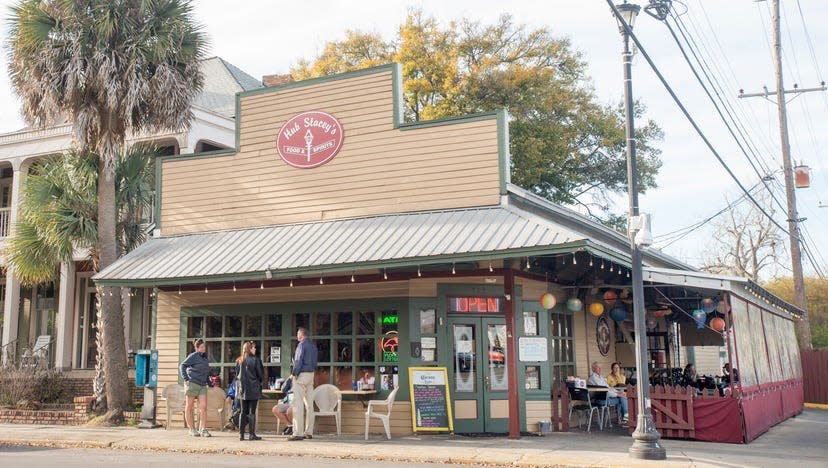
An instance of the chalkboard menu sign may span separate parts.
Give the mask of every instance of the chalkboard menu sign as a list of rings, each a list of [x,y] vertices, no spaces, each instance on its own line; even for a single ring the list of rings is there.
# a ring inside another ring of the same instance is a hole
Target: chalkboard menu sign
[[[453,421],[447,373],[446,367],[410,367],[409,372],[409,381],[412,404],[412,423],[414,432],[425,432],[430,431],[437,432],[444,431],[453,432]]]

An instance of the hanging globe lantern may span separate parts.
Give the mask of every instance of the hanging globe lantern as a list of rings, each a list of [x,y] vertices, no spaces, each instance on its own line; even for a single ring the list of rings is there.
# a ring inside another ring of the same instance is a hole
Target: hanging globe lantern
[[[547,292],[542,295],[539,300],[541,307],[548,310],[553,308],[557,305],[557,300],[553,294]]]
[[[616,306],[611,309],[609,314],[612,319],[616,322],[620,322],[626,319],[627,313],[627,309],[623,306]]]
[[[710,298],[704,298],[701,302],[701,307],[703,311],[707,314],[711,313],[712,312],[716,309],[716,302],[714,299]]]
[[[590,313],[591,314],[596,317],[601,316],[604,312],[605,309],[603,304],[599,302],[594,302],[589,305],[588,309]]]
[[[607,290],[603,295],[604,302],[609,306],[611,306],[615,305],[618,299],[618,296],[616,292],[612,290]]]
[[[716,331],[720,333],[724,331],[726,325],[725,320],[720,317],[714,317],[710,322],[710,327]]]
[[[706,320],[707,313],[702,309],[696,309],[692,312],[692,316],[696,322],[698,329],[704,328]]]
[[[657,309],[656,308],[653,312],[653,315],[657,318],[661,318],[665,316],[665,310],[661,308]]]
[[[723,315],[729,312],[729,307],[727,301],[723,299],[724,300],[720,300],[716,306],[716,311],[719,313]]]
[[[577,312],[581,310],[583,306],[583,304],[581,300],[577,298],[573,297],[574,298],[570,298],[567,302],[567,308],[572,312]]]

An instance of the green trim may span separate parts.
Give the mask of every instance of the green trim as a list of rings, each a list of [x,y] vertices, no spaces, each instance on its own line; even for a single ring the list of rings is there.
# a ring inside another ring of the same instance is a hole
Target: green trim
[[[151,349],[157,349],[157,305],[158,289],[153,287],[151,301]]]
[[[272,272],[274,279],[283,279],[324,274],[343,273],[349,273],[356,270],[415,267],[424,265],[496,260],[513,257],[551,255],[583,250],[601,252],[596,248],[591,248],[589,242],[584,240],[549,246],[529,247],[503,250],[487,253],[476,252],[434,257],[421,257],[403,260],[385,261],[375,261],[316,267],[276,270]],[[133,280],[128,279],[122,280],[92,279],[101,286],[145,287],[156,286],[168,286],[239,281],[259,281],[264,280],[265,272],[260,271],[208,276],[199,276],[183,278],[156,278]]]
[[[500,189],[500,195],[508,195],[508,185],[511,181],[511,169],[510,146],[508,116],[506,109],[501,109],[496,112],[497,118],[498,157],[499,161]]]
[[[448,117],[437,119],[403,123],[397,126],[402,131],[420,128],[424,128],[447,125],[458,123],[463,123],[495,119],[498,115],[498,111],[493,111],[491,112],[484,112],[465,115]]]

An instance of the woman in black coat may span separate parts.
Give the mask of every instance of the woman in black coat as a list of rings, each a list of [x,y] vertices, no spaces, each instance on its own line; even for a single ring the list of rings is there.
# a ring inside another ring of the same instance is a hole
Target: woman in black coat
[[[241,400],[240,433],[240,440],[244,440],[245,427],[249,424],[249,441],[262,440],[255,432],[258,402],[262,396],[262,385],[264,373],[262,360],[256,356],[256,344],[251,341],[246,341],[243,346],[242,352],[237,360],[236,375],[236,398]]]

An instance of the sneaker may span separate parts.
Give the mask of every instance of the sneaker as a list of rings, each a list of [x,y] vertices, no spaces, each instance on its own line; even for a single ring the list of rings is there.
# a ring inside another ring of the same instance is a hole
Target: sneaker
[[[208,429],[202,429],[200,434],[202,438],[203,437],[211,437],[211,434],[206,430]]]
[[[293,430],[292,426],[286,426],[283,431],[282,434],[285,435],[291,435],[293,434]]]
[[[304,439],[305,437],[297,435],[295,436],[293,436],[287,439],[289,441],[300,441]]]
[[[262,440],[262,438],[254,434],[253,434],[249,436],[249,440],[252,441],[257,441]]]
[[[191,428],[189,431],[189,435],[193,437],[198,437],[201,435],[196,430]]]
[[[304,437],[307,439],[313,439],[313,436],[310,434],[306,434]]]

